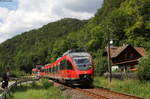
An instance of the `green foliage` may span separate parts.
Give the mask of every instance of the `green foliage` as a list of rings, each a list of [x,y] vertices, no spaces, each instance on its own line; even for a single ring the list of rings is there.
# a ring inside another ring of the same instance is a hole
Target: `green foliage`
[[[24,71],[14,70],[12,71],[10,71],[10,77],[15,77],[26,76],[27,75]]]
[[[106,57],[103,57],[103,51],[102,50],[98,50],[96,54],[94,62],[95,64],[94,63],[95,67],[95,74],[98,75],[102,76],[104,72],[105,73],[107,71],[108,71],[107,61]]]
[[[138,76],[141,81],[147,80],[150,81],[150,53],[145,57],[141,58],[138,65]]]
[[[46,89],[47,89],[52,86],[53,86],[53,83],[49,81],[46,79],[41,79],[42,86]]]

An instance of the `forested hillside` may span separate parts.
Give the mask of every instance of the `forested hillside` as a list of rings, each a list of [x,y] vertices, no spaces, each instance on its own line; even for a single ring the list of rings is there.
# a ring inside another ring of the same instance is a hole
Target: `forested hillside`
[[[82,21],[75,19],[71,19],[67,18],[56,22],[50,23],[46,25],[39,29],[23,33],[20,35],[18,35],[15,37],[6,41],[0,45],[0,71],[2,71],[5,67],[9,67],[13,70],[17,71],[19,70],[27,72],[31,72],[31,69],[37,65],[43,65],[48,63],[51,62],[52,57],[58,56],[59,52],[56,48],[57,48],[57,41],[60,41],[66,38],[67,34],[71,32],[76,31],[83,27],[85,23],[87,23],[86,21]]]
[[[81,21],[76,19],[63,19],[59,21],[46,25],[39,29],[23,33],[13,38],[8,40],[0,45],[0,70],[6,66],[10,66],[13,69],[22,70],[20,71],[30,72],[32,68],[36,65],[40,64],[42,65],[47,63],[52,62],[64,52],[70,49],[75,48],[85,49],[92,54],[96,68],[104,68],[101,72],[105,71],[104,65],[106,60],[102,57],[102,53],[105,48],[108,34],[110,35],[110,38],[114,39],[114,45],[120,45],[124,43],[130,44],[134,46],[141,46],[149,50],[150,48],[150,13],[150,1],[148,0],[104,0],[102,8],[98,9],[94,17],[90,19],[85,21]],[[98,69],[101,70],[103,69]]]

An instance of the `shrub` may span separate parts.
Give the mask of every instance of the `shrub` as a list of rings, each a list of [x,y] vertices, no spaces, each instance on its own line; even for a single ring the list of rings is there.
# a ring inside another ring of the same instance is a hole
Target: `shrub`
[[[32,89],[33,88],[36,88],[38,86],[36,82],[34,80],[31,84]]]
[[[94,63],[95,69],[95,74],[100,76],[104,74],[108,69],[107,64],[107,58],[103,56],[103,51],[102,50],[98,50],[95,56],[96,56],[94,60],[95,65]]]
[[[46,79],[42,79],[41,81],[44,88],[46,89],[54,85],[53,84],[53,83],[49,81]]]
[[[13,71],[10,71],[10,76],[12,77],[16,77],[28,75],[23,71],[15,70],[11,70]]]
[[[138,65],[138,73],[137,73],[139,80],[143,81],[144,80],[150,81],[150,53],[145,57],[141,58]]]

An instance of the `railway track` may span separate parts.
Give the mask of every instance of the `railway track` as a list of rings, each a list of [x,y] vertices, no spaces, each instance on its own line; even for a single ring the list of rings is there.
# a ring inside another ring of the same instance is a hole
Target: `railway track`
[[[88,98],[86,99],[143,99],[143,98],[127,94],[122,93],[109,90],[101,88],[85,88],[75,87],[69,86],[59,83],[55,82],[54,85],[56,86],[60,86],[64,88],[72,90],[80,94],[84,94],[86,98],[87,96]],[[83,99],[82,97],[81,99]]]
[[[143,98],[135,96],[122,93],[113,91],[100,88],[95,88],[91,89],[82,89],[99,95],[101,95],[106,98],[109,99],[143,99]]]

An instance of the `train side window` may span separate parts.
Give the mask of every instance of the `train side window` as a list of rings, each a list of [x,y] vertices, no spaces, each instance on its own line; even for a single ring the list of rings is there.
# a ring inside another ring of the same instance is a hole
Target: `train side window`
[[[53,73],[55,73],[55,67],[53,67]]]
[[[65,68],[65,61],[64,60],[60,62],[60,70],[64,70]]]
[[[51,66],[51,72],[52,74],[52,69],[53,69]]]
[[[49,68],[49,73],[51,73],[51,68]]]
[[[44,69],[42,69],[42,72],[44,72]]]
[[[52,73],[52,66],[50,69],[50,73]]]
[[[54,66],[54,73],[56,73],[56,66]]]
[[[52,67],[52,73],[54,73],[54,67]]]
[[[49,74],[50,72],[50,67],[49,69]]]
[[[55,69],[56,67],[56,73],[58,73],[58,65],[56,65]]]
[[[52,66],[50,69],[50,73],[52,73]]]
[[[58,71],[57,67],[58,67],[56,64],[55,69],[56,74]]]
[[[70,61],[68,60],[66,60],[66,63],[67,69],[72,70],[73,70],[73,67]]]
[[[51,68],[49,68],[49,73],[51,73]]]
[[[58,73],[60,69],[60,63],[58,63]]]

